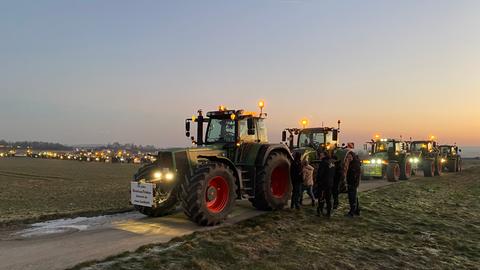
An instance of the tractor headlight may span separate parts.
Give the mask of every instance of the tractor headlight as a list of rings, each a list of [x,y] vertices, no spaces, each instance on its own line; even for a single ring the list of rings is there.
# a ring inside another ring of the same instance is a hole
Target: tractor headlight
[[[441,163],[445,163],[446,161],[446,159],[442,158],[441,161]]]
[[[414,159],[413,158],[409,158],[409,162],[412,163],[414,162]]]
[[[153,177],[153,178],[157,180],[161,179],[162,175],[162,173],[158,171],[156,172],[154,172]]]
[[[168,181],[170,181],[174,179],[174,174],[172,172],[168,172],[167,174],[166,172],[165,179]]]
[[[372,164],[375,164],[376,162],[375,158],[374,160],[373,158],[371,161]]]
[[[380,159],[379,159],[378,158],[376,162],[379,164],[380,164],[384,161]]]
[[[416,157],[413,159],[414,163],[418,163],[419,161],[420,160]]]

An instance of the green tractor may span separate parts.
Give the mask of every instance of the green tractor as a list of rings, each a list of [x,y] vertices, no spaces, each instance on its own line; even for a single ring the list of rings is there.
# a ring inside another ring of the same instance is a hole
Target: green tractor
[[[290,168],[292,157],[286,145],[268,143],[265,121],[266,114],[261,111],[259,115],[241,110],[228,110],[221,105],[219,110],[208,112],[205,118],[200,110],[198,115],[186,120],[186,136],[191,138],[194,146],[187,148],[173,148],[160,151],[155,162],[140,168],[131,184],[131,202],[137,210],[146,215],[154,217],[166,215],[174,211],[180,203],[188,219],[202,226],[215,225],[223,221],[232,211],[236,200],[249,200],[256,209],[263,210],[273,210],[282,209],[287,203],[291,194]],[[190,137],[190,124],[197,123],[197,138]],[[204,137],[204,125],[206,125],[206,131]],[[262,110],[263,103],[259,103]]]
[[[412,173],[412,162],[410,159],[410,155],[408,152],[408,144],[402,140],[381,138],[377,136],[365,145],[365,150],[367,150],[369,154],[369,158],[362,160],[362,179],[370,179],[371,177],[381,179],[386,177],[388,181],[408,180]]]
[[[458,172],[462,170],[462,159],[460,155],[461,149],[457,148],[459,147],[455,145],[440,145],[439,148],[442,158],[442,169],[443,171],[454,172]]]
[[[340,181],[339,188],[340,192],[346,192],[346,177],[350,162],[352,161],[354,154],[350,148],[340,146],[339,138],[340,128],[340,121],[338,121],[338,128],[328,127],[323,127],[305,128],[307,122],[305,119],[302,122],[304,128],[286,128],[282,133],[282,141],[288,146],[292,153],[300,153],[303,160],[308,160],[311,165],[315,167],[317,166],[320,160],[318,158],[318,153],[322,151],[327,152],[332,157],[336,157],[343,168],[343,176]]]
[[[420,170],[422,170],[425,177],[440,176],[442,172],[442,159],[438,145],[436,141],[432,137],[428,140],[410,141],[410,149],[413,172],[415,174]]]

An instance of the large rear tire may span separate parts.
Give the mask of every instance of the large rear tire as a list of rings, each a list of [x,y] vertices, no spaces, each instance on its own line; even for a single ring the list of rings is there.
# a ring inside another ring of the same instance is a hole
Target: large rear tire
[[[290,161],[285,154],[278,152],[272,152],[269,156],[263,169],[257,173],[255,188],[255,197],[251,201],[253,206],[258,209],[266,211],[282,209],[288,202],[292,188],[290,176]]]
[[[411,177],[412,173],[412,166],[408,158],[405,158],[400,164],[400,180],[407,180]]]
[[[194,222],[202,226],[211,226],[216,225],[224,221],[231,212],[235,204],[236,196],[236,186],[234,173],[223,163],[215,162],[199,167],[190,180],[185,182],[182,186],[182,197],[181,195],[182,206],[187,217]]]
[[[400,167],[398,163],[389,163],[387,166],[386,172],[387,176],[387,180],[393,182],[398,181],[400,177]]]
[[[434,160],[424,160],[424,161],[422,165],[423,167],[424,177],[433,177],[433,176],[435,169],[435,165]]]

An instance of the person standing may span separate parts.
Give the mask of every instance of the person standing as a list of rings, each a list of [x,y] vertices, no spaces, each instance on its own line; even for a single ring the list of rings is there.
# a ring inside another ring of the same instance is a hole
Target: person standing
[[[320,161],[318,169],[317,177],[318,189],[318,201],[317,214],[318,216],[323,215],[329,217],[331,216],[332,204],[332,193],[333,180],[335,173],[335,165],[331,159],[329,158],[328,154],[324,152],[320,152],[319,157]],[[326,204],[326,213],[323,211]]]
[[[309,164],[308,160],[304,160],[302,163],[302,168],[303,184],[302,191],[300,197],[300,202],[302,201],[303,197],[303,192],[307,190],[307,193],[311,199],[311,205],[315,207],[315,197],[313,193],[313,183],[314,185],[313,177],[314,167]]]
[[[361,173],[361,162],[358,155],[354,154],[353,159],[350,163],[349,169],[347,173],[347,187],[348,197],[350,208],[349,212],[347,214],[348,217],[354,217],[354,215],[360,215],[360,210],[358,198],[357,191],[359,185]]]
[[[334,177],[332,190],[333,202],[333,209],[337,209],[339,204],[339,187],[342,177],[344,177],[343,167],[340,160],[339,161],[338,157],[334,156],[335,168],[335,173]]]
[[[301,154],[297,152],[294,155],[294,160],[291,166],[291,172],[290,170],[291,176],[292,188],[291,205],[291,209],[295,208],[296,210],[300,209],[300,198],[302,190],[303,179],[302,178],[302,173]]]

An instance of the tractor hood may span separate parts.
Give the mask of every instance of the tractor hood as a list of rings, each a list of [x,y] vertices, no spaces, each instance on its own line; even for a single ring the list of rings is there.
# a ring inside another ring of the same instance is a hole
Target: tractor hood
[[[369,156],[368,159],[375,159],[388,160],[388,153],[386,152],[376,152],[378,153],[374,153],[374,154]]]
[[[167,175],[173,176],[176,180],[183,179],[192,175],[194,170],[197,166],[202,156],[224,156],[226,152],[222,146],[218,146],[206,146],[186,148],[173,148],[163,149],[157,153],[157,160],[153,163],[143,167],[139,170],[136,176],[137,180],[142,178],[148,180],[152,179],[155,172],[160,172],[163,178]]]

